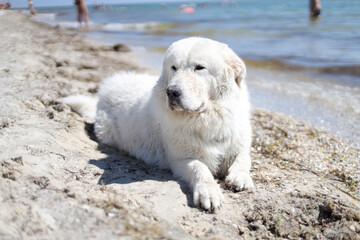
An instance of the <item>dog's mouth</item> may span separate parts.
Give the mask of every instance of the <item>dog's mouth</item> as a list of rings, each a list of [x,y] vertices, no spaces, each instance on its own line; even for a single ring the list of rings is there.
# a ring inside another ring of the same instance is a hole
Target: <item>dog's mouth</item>
[[[169,107],[171,111],[176,112],[180,112],[197,113],[201,113],[205,111],[205,104],[203,103],[201,103],[199,107],[195,108],[189,108],[185,106],[181,103],[169,102]]]

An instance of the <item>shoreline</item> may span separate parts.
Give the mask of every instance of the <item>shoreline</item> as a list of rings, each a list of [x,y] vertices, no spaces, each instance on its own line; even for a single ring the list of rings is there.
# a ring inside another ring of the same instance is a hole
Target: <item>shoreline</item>
[[[257,188],[254,192],[235,193],[222,188],[225,200],[221,209],[212,215],[192,207],[191,190],[166,171],[151,168],[136,160],[122,155],[112,148],[101,146],[94,140],[91,128],[67,106],[56,102],[59,97],[76,94],[94,94],[102,78],[110,75],[117,71],[155,71],[138,64],[135,53],[114,51],[111,47],[86,41],[81,36],[35,22],[19,12],[11,11],[0,15],[0,25],[4,31],[0,33],[1,44],[0,67],[0,99],[4,104],[0,111],[0,145],[3,150],[0,154],[1,171],[0,194],[0,237],[5,239],[28,238],[43,238],[116,239],[120,237],[189,239],[196,238],[208,239],[305,238],[318,237],[333,239],[340,237],[356,239],[360,232],[360,173],[360,152],[331,134],[319,130],[306,123],[285,115],[262,109],[254,109],[252,119],[254,134],[251,154],[253,161],[251,172]]]

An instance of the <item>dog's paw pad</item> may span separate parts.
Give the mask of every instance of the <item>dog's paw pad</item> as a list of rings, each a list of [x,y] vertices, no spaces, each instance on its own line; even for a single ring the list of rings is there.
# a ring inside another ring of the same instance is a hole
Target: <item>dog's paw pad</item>
[[[226,186],[236,192],[246,190],[253,190],[255,187],[253,182],[249,174],[244,172],[240,172],[242,173],[235,174],[231,173],[227,176],[225,180]]]
[[[220,208],[221,204],[221,202],[223,199],[222,193],[220,189],[219,185],[214,182],[215,183],[203,183],[197,184],[194,188],[194,202],[195,206],[198,206],[209,212],[214,212],[215,210]]]

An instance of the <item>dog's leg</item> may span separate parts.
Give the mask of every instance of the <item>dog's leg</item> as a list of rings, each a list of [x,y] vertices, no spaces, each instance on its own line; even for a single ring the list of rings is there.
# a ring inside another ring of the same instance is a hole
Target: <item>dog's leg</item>
[[[212,212],[219,208],[220,208],[223,197],[219,186],[214,179],[214,178],[207,166],[198,160],[182,160],[178,161],[174,161],[171,165],[171,168],[174,174],[179,177],[188,182],[191,186],[193,190],[193,198],[195,206],[199,206],[208,211]]]
[[[254,188],[254,185],[249,173],[251,165],[251,159],[248,153],[240,153],[236,158],[234,162],[228,170],[228,174],[225,180],[227,186],[233,190],[236,191],[250,190]]]

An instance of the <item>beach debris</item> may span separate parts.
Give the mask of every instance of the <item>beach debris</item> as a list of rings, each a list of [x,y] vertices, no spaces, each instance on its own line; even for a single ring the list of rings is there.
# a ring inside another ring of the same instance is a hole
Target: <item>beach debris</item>
[[[127,45],[120,43],[113,45],[113,50],[117,52],[129,52],[131,51],[129,47]]]
[[[44,189],[48,186],[50,181],[49,178],[48,178],[44,176],[36,178],[33,180],[33,184],[34,183],[40,187],[40,189]]]
[[[25,165],[23,164],[23,160],[22,156],[19,157],[11,158],[11,160],[21,165]]]

